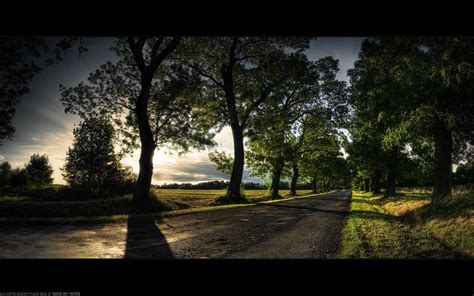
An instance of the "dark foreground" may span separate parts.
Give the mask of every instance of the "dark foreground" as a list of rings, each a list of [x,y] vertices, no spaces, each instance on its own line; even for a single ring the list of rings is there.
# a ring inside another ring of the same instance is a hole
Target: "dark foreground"
[[[0,227],[0,258],[336,258],[339,253],[342,232],[350,204],[351,194],[350,190],[306,198],[242,208],[230,209],[164,218],[156,222],[151,219],[131,219],[127,222],[100,224],[43,225],[12,225]]]

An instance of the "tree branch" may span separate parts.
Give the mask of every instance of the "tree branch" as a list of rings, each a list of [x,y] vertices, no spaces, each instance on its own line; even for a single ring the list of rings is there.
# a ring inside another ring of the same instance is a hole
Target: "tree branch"
[[[181,37],[174,37],[162,51],[155,56],[152,57],[152,60],[150,65],[152,70],[154,71],[163,61],[179,44],[181,40]]]
[[[142,75],[144,75],[146,71],[147,68],[144,61],[143,54],[143,48],[145,43],[147,39],[147,37],[140,37],[140,38],[135,44],[135,41],[133,37],[128,37],[128,40],[129,46],[131,50],[135,61]]]

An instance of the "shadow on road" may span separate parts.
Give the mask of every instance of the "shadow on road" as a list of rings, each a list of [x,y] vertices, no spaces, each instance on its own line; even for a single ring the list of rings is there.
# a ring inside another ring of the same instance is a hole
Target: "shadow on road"
[[[343,216],[346,216],[350,213],[347,211],[331,210],[327,210],[313,207],[305,206],[286,205],[280,204],[262,204],[262,206],[276,207],[287,208],[302,209],[311,211],[315,212],[319,212],[330,213]]]
[[[144,259],[173,259],[174,256],[165,238],[160,230],[157,226],[153,217],[146,218],[142,217],[135,217],[129,215],[127,226],[127,235],[124,259],[135,259],[139,258]]]

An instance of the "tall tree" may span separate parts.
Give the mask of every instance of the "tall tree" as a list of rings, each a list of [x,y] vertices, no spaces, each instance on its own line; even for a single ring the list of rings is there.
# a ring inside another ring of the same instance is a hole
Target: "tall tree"
[[[301,51],[309,47],[309,38],[242,37],[214,37],[210,38],[198,38],[188,39],[187,49],[192,52],[193,58],[189,60],[180,59],[207,81],[206,90],[210,98],[214,98],[218,102],[217,109],[221,125],[230,125],[232,130],[234,149],[233,164],[227,196],[232,199],[240,197],[240,190],[244,165],[245,154],[244,149],[244,137],[248,127],[248,120],[261,104],[272,94],[273,88],[278,86],[269,68],[275,68],[275,61],[287,51]]]
[[[126,181],[127,174],[120,162],[120,156],[114,152],[115,132],[113,126],[104,118],[87,118],[78,125],[73,131],[74,137],[74,142],[67,152],[66,161],[62,171],[63,176],[71,187],[80,189],[98,195],[114,193],[117,185],[119,185]]]
[[[33,185],[39,187],[52,184],[53,180],[52,176],[53,172],[53,169],[49,162],[48,156],[46,155],[33,154],[30,159],[28,163],[26,164],[25,168],[27,175],[28,183]]]
[[[329,120],[325,117],[309,117],[304,122],[304,128],[305,132],[301,152],[301,161],[300,172],[302,176],[313,184],[313,192],[326,191],[336,183],[334,176],[336,175],[337,165],[340,161],[337,158],[342,158],[341,145],[341,137],[336,129],[331,125]]]
[[[384,141],[388,147],[403,147],[407,143],[416,142],[424,139],[428,142],[434,142],[434,154],[433,177],[434,185],[433,198],[451,197],[451,182],[452,164],[467,142],[473,142],[474,103],[473,92],[474,88],[473,73],[474,54],[471,49],[474,44],[474,37],[431,37],[427,38],[409,37],[368,38],[363,44],[359,66],[364,69],[358,76],[366,78],[372,76],[371,80],[378,82],[377,87],[371,89],[371,93],[378,94],[381,104],[385,104],[386,112],[393,119],[388,126]]]
[[[123,142],[128,149],[140,147],[139,173],[133,198],[138,207],[144,206],[149,196],[153,170],[153,157],[155,149],[165,146],[170,146],[180,151],[187,151],[190,147],[201,148],[213,144],[211,139],[213,135],[210,129],[214,126],[212,108],[195,93],[200,93],[199,78],[168,58],[175,51],[182,39],[178,37],[140,38],[129,37],[127,38],[117,38],[113,48],[119,59],[116,63],[107,62],[89,76],[88,83],[80,83],[77,87],[68,88],[61,86],[63,104],[66,112],[79,114],[83,117],[98,115],[111,117],[121,132]]]
[[[387,197],[396,195],[396,180],[401,159],[403,159],[401,153],[408,140],[407,135],[399,134],[395,138],[393,132],[407,110],[403,102],[412,84],[397,71],[407,71],[407,64],[403,57],[410,55],[412,48],[407,44],[396,42],[389,46],[384,46],[376,39],[367,39],[363,42],[359,59],[355,64],[355,68],[348,71],[351,81],[351,92],[350,101],[354,111],[353,123],[351,127],[351,132],[354,136],[354,141],[351,146],[351,161],[359,160],[359,172],[366,180],[366,190],[371,190],[371,183],[377,185],[375,189],[378,193],[378,177],[382,168],[386,171],[385,178],[386,182],[384,195]]]
[[[434,184],[433,198],[451,197],[451,184],[452,164],[466,146],[466,142],[473,142],[474,100],[473,96],[474,84],[473,70],[474,54],[471,49],[474,44],[474,37],[442,37],[414,38],[386,37],[367,41],[365,52],[380,64],[389,56],[398,62],[388,67],[393,79],[400,87],[396,90],[390,103],[398,113],[397,123],[392,125],[387,131],[386,142],[399,144],[405,141],[414,142],[424,138],[427,142],[434,141],[434,154],[433,177]]]
[[[298,172],[297,161],[302,140],[301,122],[308,116],[323,117],[330,120],[339,116],[345,108],[346,104],[345,97],[345,83],[335,79],[338,68],[338,61],[329,57],[321,59],[315,62],[310,62],[304,54],[291,54],[279,61],[279,70],[274,74],[278,81],[281,81],[273,91],[271,99],[263,103],[251,122],[249,132],[249,142],[254,154],[258,154],[269,162],[272,169],[272,180],[270,188],[271,196],[277,199],[280,182],[285,164],[292,163],[293,177],[293,183],[297,183],[297,176]],[[278,75],[285,76],[279,79]],[[300,139],[297,139],[299,133]]]

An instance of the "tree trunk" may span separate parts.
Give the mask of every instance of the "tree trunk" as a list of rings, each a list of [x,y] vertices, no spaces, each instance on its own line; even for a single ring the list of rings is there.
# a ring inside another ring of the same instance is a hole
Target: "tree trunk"
[[[139,173],[135,187],[133,198],[134,202],[138,207],[143,209],[146,205],[146,202],[149,198],[152,178],[153,172],[153,157],[155,148],[154,144],[149,144],[149,140],[142,141],[141,142],[141,150],[139,162]]]
[[[435,153],[434,176],[434,181],[433,198],[447,198],[451,197],[451,191],[452,155],[453,143],[452,136],[452,132],[448,129],[444,123],[439,123],[435,131]]]
[[[275,162],[272,173],[272,181],[270,189],[270,194],[272,199],[276,199],[279,198],[279,189],[281,177],[281,175],[283,167],[283,160],[280,156]]]
[[[235,64],[235,50],[237,43],[237,38],[234,38],[230,51],[228,64],[222,66],[221,70],[223,82],[223,86],[226,100],[226,104],[233,136],[234,154],[234,161],[229,186],[226,194],[228,198],[237,199],[241,198],[241,194],[240,190],[244,165],[244,156],[243,133],[244,127],[240,124],[236,104],[236,100],[234,91],[233,68]]]
[[[396,179],[398,167],[398,157],[399,149],[395,148],[394,148],[389,152],[388,159],[388,166],[387,173],[386,186],[386,190],[384,196],[385,197],[395,196],[397,195],[396,188]]]
[[[149,199],[151,183],[153,172],[153,157],[156,146],[153,138],[153,134],[149,123],[149,119],[147,111],[148,98],[149,94],[149,84],[142,87],[142,92],[137,101],[135,112],[137,119],[141,145],[141,150],[139,162],[139,174],[137,180],[133,197],[133,201],[139,209],[145,209],[146,204]],[[150,86],[151,84],[151,78],[150,81]]]
[[[299,176],[299,171],[296,163],[293,163],[292,166],[292,176],[290,186],[290,194],[291,196],[295,196],[297,195],[296,190],[296,186]]]
[[[315,178],[312,178],[311,182],[312,186],[312,191],[313,193],[317,193],[317,182]]]
[[[234,147],[234,159],[232,171],[229,185],[227,191],[227,196],[233,198],[237,198],[237,199],[241,197],[240,190],[242,179],[244,164],[244,153],[243,136],[243,132],[239,125],[231,125],[232,130]]]
[[[390,168],[387,173],[386,186],[386,190],[384,195],[385,197],[396,196],[396,173],[395,169],[391,168]]]
[[[366,178],[368,179],[365,179],[365,183],[364,190],[367,192],[371,191],[370,190],[370,179]]]
[[[380,169],[376,169],[374,173],[372,184],[372,189],[374,194],[380,194],[380,183],[381,173],[382,173]]]

